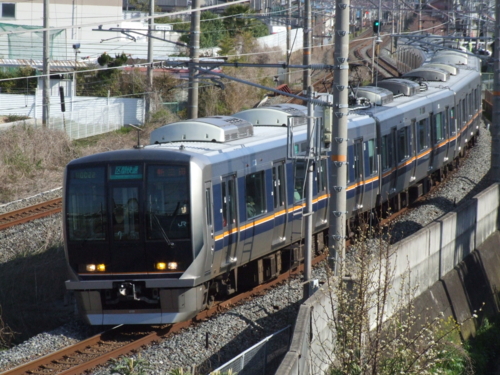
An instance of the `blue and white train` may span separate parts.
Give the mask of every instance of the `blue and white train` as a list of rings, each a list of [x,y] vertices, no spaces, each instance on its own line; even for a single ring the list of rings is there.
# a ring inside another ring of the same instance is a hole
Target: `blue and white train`
[[[188,319],[211,304],[215,299],[271,279],[300,262],[302,257],[305,160],[287,158],[287,147],[289,116],[305,116],[306,106],[283,104],[243,111],[230,116],[217,116],[168,124],[153,131],[148,147],[102,153],[77,159],[67,165],[64,180],[64,233],[69,279],[66,283],[67,289],[73,291],[82,317],[90,325],[171,323]],[[365,103],[350,112],[348,126],[348,170],[347,205],[349,221],[382,205],[400,208],[419,196],[448,169],[452,167],[478,132],[481,112],[480,62],[459,52],[440,51],[421,67],[397,78],[380,81],[377,87],[361,87],[353,91],[352,103]],[[331,155],[327,152],[316,164],[313,191],[313,212],[314,249],[319,252],[325,245],[328,233]],[[294,119],[293,148],[298,154],[306,145],[306,122]]]

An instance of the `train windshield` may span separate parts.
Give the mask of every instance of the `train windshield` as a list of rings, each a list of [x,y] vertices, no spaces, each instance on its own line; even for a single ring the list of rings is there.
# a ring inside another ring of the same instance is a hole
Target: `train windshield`
[[[89,240],[102,241],[106,239],[107,214],[106,193],[106,169],[103,167],[92,167],[88,168],[74,169],[69,171],[69,190],[66,203],[68,239],[73,241],[82,240]]]
[[[187,167],[183,166],[164,166],[160,165],[156,166],[150,165],[147,169],[146,206],[146,222],[147,239],[152,240],[170,240],[190,237],[190,216],[189,209],[190,205],[189,198],[189,188]]]
[[[66,200],[67,235],[69,241],[105,241],[110,239],[115,242],[134,241],[170,241],[176,239],[189,239],[191,235],[188,167],[179,165],[145,165],[131,164],[127,165],[88,167],[69,170]]]

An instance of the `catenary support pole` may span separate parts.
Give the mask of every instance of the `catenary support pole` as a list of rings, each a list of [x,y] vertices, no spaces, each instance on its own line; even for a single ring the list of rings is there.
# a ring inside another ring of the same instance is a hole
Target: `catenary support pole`
[[[495,181],[500,181],[500,0],[496,0],[496,10],[494,50],[494,78],[493,82],[494,86],[493,90],[492,117],[491,133],[492,137],[491,160],[492,176]]]
[[[287,0],[287,42],[286,61],[287,65],[286,74],[286,84],[289,85],[291,80],[290,71],[289,64],[290,66],[290,61],[292,45],[291,38],[292,37],[291,32],[292,28],[291,27],[292,2],[291,0]]]
[[[191,63],[198,63],[199,61],[200,28],[200,0],[192,0],[192,9],[194,10],[191,15],[190,53]],[[196,76],[198,72],[195,64],[190,64],[189,75],[188,102],[188,118],[194,119],[198,118],[198,98],[199,80]]]
[[[49,20],[49,0],[43,0],[43,5],[44,9],[43,16],[43,26],[45,30],[43,32],[43,95],[42,118],[42,122],[43,126],[49,126],[50,116],[50,39]]]
[[[313,34],[311,18],[311,0],[305,0],[304,7],[304,16],[303,39],[303,65],[307,66],[311,64],[312,42],[312,36]],[[303,93],[306,94],[308,89],[311,85],[311,69],[305,69],[303,73]]]
[[[314,109],[312,101],[308,101],[307,106],[307,111],[308,155],[306,162],[307,167],[306,174],[306,186],[305,190],[306,194],[306,208],[304,213],[305,219],[305,238],[304,261],[304,273],[303,296],[305,300],[310,297],[312,293],[311,279],[312,269],[312,249],[313,235],[312,231],[313,225],[313,189],[314,167],[315,154],[314,143]],[[312,88],[308,87],[307,98],[312,99]]]
[[[148,56],[147,77],[148,83],[147,83],[146,108],[146,120],[149,121],[151,115],[152,105],[153,78],[153,64],[154,60],[153,53],[153,38],[151,38],[152,34],[154,30],[154,0],[150,0],[149,9],[148,31]]]
[[[334,58],[334,72],[333,95],[334,106],[333,110],[332,149],[332,170],[330,176],[330,196],[329,219],[330,224],[329,253],[329,262],[337,276],[340,270],[339,265],[345,258],[346,216],[346,196],[347,174],[348,167],[347,162],[347,128],[348,122],[347,118],[348,112],[348,76],[349,68],[348,64],[349,42],[349,0],[337,0],[336,5],[336,12]]]

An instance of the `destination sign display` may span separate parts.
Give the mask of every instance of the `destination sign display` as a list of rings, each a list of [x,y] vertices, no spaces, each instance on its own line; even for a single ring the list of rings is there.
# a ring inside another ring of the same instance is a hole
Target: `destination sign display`
[[[142,174],[142,169],[140,165],[116,165],[111,167],[110,178],[111,180],[126,179],[142,179],[143,175]]]

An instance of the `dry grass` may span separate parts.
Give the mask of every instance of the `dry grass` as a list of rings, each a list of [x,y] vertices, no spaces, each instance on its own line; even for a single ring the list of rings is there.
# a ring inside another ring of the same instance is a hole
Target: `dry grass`
[[[0,204],[23,198],[61,186],[64,168],[69,161],[79,157],[100,152],[132,147],[136,142],[137,136],[135,131],[126,129],[81,140],[72,142],[63,132],[39,127],[17,126],[0,133]],[[158,122],[147,125],[141,133],[141,142],[147,145],[150,132],[156,127],[177,118],[165,112]]]

